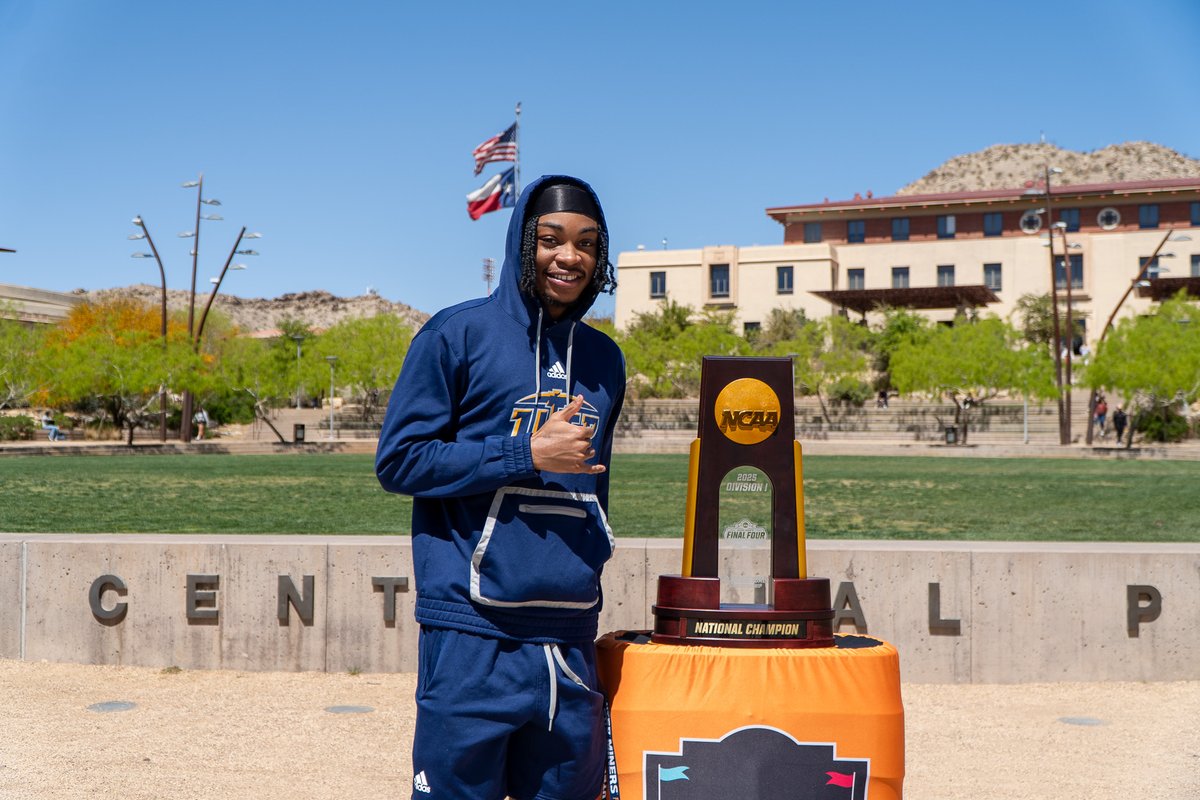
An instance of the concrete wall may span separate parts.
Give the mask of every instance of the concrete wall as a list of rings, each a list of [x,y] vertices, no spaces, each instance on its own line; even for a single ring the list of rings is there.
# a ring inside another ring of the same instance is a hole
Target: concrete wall
[[[256,670],[411,671],[417,669],[411,553],[408,537],[104,536],[0,534],[0,657],[86,663]],[[1167,681],[1200,678],[1200,545],[826,541],[809,541],[809,574],[831,578],[841,632],[869,633],[895,643],[900,649],[903,679],[914,682]],[[600,631],[650,628],[658,574],[679,572],[682,545],[678,539],[622,539],[605,576],[606,605]],[[729,600],[754,601],[754,576],[769,572],[765,548],[723,548],[720,571]],[[387,619],[388,597],[394,599],[394,617]]]

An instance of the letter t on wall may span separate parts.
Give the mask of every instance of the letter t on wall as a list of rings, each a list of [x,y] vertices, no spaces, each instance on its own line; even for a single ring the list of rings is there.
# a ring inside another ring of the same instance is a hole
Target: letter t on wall
[[[372,577],[372,585],[375,590],[381,590],[384,596],[384,621],[387,626],[394,627],[396,620],[396,595],[398,591],[408,591],[408,577]]]

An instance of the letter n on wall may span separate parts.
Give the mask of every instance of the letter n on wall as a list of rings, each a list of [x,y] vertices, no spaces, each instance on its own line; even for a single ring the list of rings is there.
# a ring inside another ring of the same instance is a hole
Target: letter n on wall
[[[304,575],[302,580],[303,586],[303,594],[298,591],[290,576],[280,575],[278,579],[278,590],[277,613],[280,626],[285,627],[289,625],[289,606],[295,609],[305,627],[313,625],[315,600],[315,579],[313,575]]]

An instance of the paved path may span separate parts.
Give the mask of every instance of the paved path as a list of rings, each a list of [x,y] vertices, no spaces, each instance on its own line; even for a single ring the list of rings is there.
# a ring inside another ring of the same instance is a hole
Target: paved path
[[[350,674],[207,671],[172,672],[141,668],[0,661],[0,797],[10,800],[75,800],[86,797],[132,800],[251,800],[286,797],[295,800],[408,797],[411,791],[410,751],[415,710],[413,674]],[[1145,797],[1194,800],[1200,793],[1200,682],[1147,684],[903,685],[906,725],[906,797],[916,800],[1126,800]],[[115,701],[135,704],[127,710],[99,711],[92,706]],[[361,708],[360,713],[334,713],[348,706]]]

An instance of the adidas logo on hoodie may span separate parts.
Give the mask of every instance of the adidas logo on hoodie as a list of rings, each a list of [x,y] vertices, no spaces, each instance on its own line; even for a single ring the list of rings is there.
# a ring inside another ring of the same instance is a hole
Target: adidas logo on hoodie
[[[426,778],[424,770],[423,770],[414,776],[413,783],[415,791],[427,794],[431,793],[431,788]]]
[[[556,379],[565,380],[567,376],[561,362],[557,360],[549,369],[547,373],[548,377]]]

